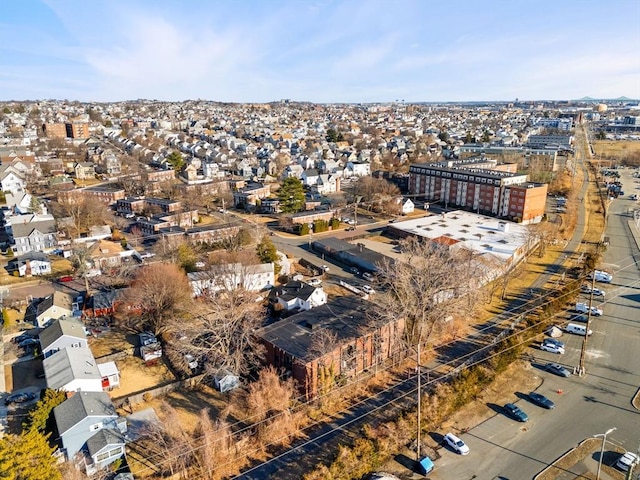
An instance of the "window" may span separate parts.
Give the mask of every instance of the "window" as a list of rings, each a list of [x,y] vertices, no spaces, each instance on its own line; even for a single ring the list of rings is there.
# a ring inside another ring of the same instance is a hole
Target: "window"
[[[99,422],[90,426],[90,431],[96,431],[100,430],[103,426],[102,422]]]

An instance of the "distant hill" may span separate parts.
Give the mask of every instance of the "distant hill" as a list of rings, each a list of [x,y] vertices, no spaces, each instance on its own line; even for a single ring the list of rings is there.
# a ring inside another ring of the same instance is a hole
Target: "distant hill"
[[[576,100],[574,101],[581,102],[604,102],[625,101],[637,101],[636,99],[628,98],[630,97],[623,96],[616,98],[603,99],[603,98],[599,99],[588,96],[586,96]]]

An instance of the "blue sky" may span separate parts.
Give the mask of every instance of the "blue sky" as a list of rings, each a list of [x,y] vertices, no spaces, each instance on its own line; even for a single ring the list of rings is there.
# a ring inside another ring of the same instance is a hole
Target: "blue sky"
[[[640,1],[634,0],[439,1],[417,0],[299,0],[295,1],[247,0],[134,0],[112,1],[23,0],[3,2],[0,17],[0,101],[52,98],[87,101],[111,101],[142,98],[164,100],[202,99],[241,102],[266,102],[284,98],[317,102],[447,101],[538,99],[612,98],[622,96],[640,99]]]

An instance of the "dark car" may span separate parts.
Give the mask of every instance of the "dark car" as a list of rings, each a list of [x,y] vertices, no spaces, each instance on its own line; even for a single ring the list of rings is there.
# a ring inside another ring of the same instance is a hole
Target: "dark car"
[[[563,367],[559,364],[553,363],[547,363],[544,368],[548,371],[556,375],[563,377],[570,377],[571,375],[570,371]]]
[[[524,411],[522,411],[517,405],[510,403],[506,403],[504,407],[505,412],[514,419],[520,422],[528,422],[528,417]]]
[[[19,342],[18,345],[21,348],[25,348],[37,346],[40,344],[39,340],[35,338],[28,338]]]
[[[539,393],[535,392],[530,392],[528,395],[530,401],[535,404],[541,407],[548,409],[553,409],[555,406],[554,402],[549,399],[545,396]]]
[[[70,282],[74,280],[74,277],[70,275],[66,275],[58,278],[58,282]]]
[[[27,333],[23,333],[18,336],[13,338],[12,341],[14,343],[18,344],[25,340],[31,339],[35,337],[33,337]]]
[[[4,400],[6,405],[14,403],[24,403],[36,399],[36,393],[26,392],[22,392],[20,393],[15,393],[8,396]]]

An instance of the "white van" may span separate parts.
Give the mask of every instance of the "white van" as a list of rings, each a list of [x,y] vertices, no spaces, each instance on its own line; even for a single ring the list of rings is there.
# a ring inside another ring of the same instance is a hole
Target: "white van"
[[[569,323],[565,328],[566,332],[578,335],[582,335],[583,336],[587,335],[587,331],[586,326],[572,323]],[[590,330],[589,328],[588,333],[589,337],[593,333],[591,329]]]
[[[592,279],[595,274],[595,279],[597,282],[610,283],[611,283],[612,279],[612,275],[608,273],[603,271],[596,270],[591,274],[589,275],[589,279]]]

